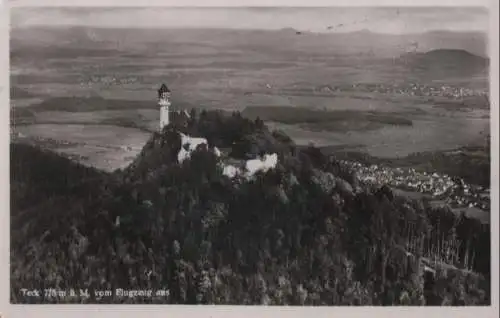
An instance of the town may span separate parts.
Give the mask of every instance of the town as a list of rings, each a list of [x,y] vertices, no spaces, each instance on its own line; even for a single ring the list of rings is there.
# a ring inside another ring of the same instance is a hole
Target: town
[[[490,211],[490,189],[475,185],[468,184],[459,178],[454,178],[445,174],[421,172],[411,168],[392,168],[380,165],[371,165],[367,166],[357,162],[340,160],[340,164],[355,172],[358,179],[363,183],[376,186],[388,185],[388,186],[405,191],[417,192],[427,196],[432,200],[436,200],[443,201],[452,208],[470,208],[474,207],[486,211]]]
[[[364,91],[374,93],[409,96],[432,97],[437,97],[446,98],[454,100],[459,100],[465,97],[482,97],[486,98],[488,95],[488,91],[447,85],[436,86],[416,83],[405,83],[388,85],[386,84],[358,83],[350,85],[328,86],[323,86],[320,90],[333,92],[348,91]]]

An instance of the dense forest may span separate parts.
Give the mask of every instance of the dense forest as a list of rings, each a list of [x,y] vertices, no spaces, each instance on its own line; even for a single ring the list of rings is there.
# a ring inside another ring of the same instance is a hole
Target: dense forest
[[[374,188],[361,183],[331,155],[325,155],[316,147],[299,148],[284,133],[269,130],[260,119],[244,119],[238,111],[229,115],[213,111],[197,113],[193,110],[189,122],[182,125],[172,125],[153,135],[137,158],[128,168],[108,174],[78,164],[52,153],[21,144],[11,144],[11,299],[13,303],[45,302],[210,304],[287,305],[490,305],[490,228],[474,219],[456,215],[446,208],[433,208],[425,202],[395,196],[389,187]],[[179,132],[208,139],[209,146],[216,146],[231,158],[242,159],[251,158],[263,153],[278,153],[279,162],[277,168],[256,175],[252,180],[223,176],[220,159],[207,147],[199,147],[187,161],[177,164],[176,155],[180,148]],[[169,297],[94,297],[77,299],[21,297],[20,288],[49,288],[65,289],[169,289]]]

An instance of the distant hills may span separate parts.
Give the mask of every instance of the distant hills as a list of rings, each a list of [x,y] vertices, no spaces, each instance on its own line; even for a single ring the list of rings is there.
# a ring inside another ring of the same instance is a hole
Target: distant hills
[[[485,70],[489,65],[489,59],[471,53],[462,49],[437,49],[422,53],[406,53],[401,56],[400,60],[413,66],[421,68],[437,68],[444,69],[442,68],[465,70]]]
[[[12,29],[11,33],[11,50],[34,47],[66,47],[92,49],[118,49],[126,51],[145,52],[166,49],[173,44],[195,43],[199,45],[221,49],[229,49],[258,50],[264,53],[289,54],[290,51],[306,53],[315,55],[350,54],[364,52],[371,52],[378,57],[392,57],[413,50],[414,45],[418,44],[418,51],[428,51],[438,49],[448,49],[465,50],[479,56],[484,57],[488,56],[487,47],[487,34],[479,32],[466,32],[436,31],[419,34],[389,34],[373,33],[368,30],[346,33],[316,33],[288,28],[277,30],[244,30],[222,29],[141,29],[73,27],[69,28],[53,27]]]

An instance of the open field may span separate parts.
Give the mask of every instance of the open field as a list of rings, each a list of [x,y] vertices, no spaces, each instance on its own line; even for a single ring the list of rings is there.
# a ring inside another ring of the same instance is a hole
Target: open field
[[[49,148],[74,158],[79,158],[82,163],[109,171],[125,167],[133,157],[139,153],[143,146],[149,138],[149,134],[137,129],[106,125],[76,124],[34,124],[30,125],[16,126],[15,131],[28,138],[30,143],[33,143],[44,148]],[[20,137],[19,141],[23,141]]]
[[[385,125],[406,126],[412,126],[412,121],[398,114],[370,111],[335,110],[337,111],[318,110],[294,107],[278,107],[248,107],[243,110],[242,115],[251,119],[259,118],[265,121],[273,121],[291,125],[299,125],[307,127],[315,131],[320,131],[324,130],[331,131],[370,130],[380,128]]]
[[[288,31],[230,31],[218,30],[207,32],[196,30],[140,31],[137,37],[130,37],[135,31],[97,29],[92,31],[49,29],[45,30],[17,30],[12,33],[11,48],[11,124],[29,139],[48,135],[67,142],[83,139],[92,140],[92,144],[127,146],[129,139],[123,137],[123,133],[144,137],[158,126],[159,114],[156,104],[156,90],[163,81],[173,90],[173,107],[179,109],[203,108],[208,109],[239,110],[251,118],[259,117],[272,126],[282,130],[301,144],[315,143],[320,146],[345,146],[377,156],[390,157],[404,156],[414,152],[444,150],[477,143],[482,140],[481,133],[489,130],[489,105],[483,97],[450,98],[436,92],[446,85],[472,91],[487,91],[487,74],[484,69],[447,69],[436,71],[427,67],[416,68],[390,58],[391,54],[400,54],[387,44],[401,39],[380,38],[380,45],[370,42],[376,54],[367,57],[364,34],[353,35],[352,47],[342,47],[331,37],[307,35],[298,37]],[[91,157],[91,162],[99,163],[100,153],[82,150],[82,155]],[[116,45],[121,37],[127,37],[124,47]],[[254,42],[241,41],[243,35],[249,36]],[[82,130],[79,125],[93,127]],[[70,150],[77,153],[79,148]]]

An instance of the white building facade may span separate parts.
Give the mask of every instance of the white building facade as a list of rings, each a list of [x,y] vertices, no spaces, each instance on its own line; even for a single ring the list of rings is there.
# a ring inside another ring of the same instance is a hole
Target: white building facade
[[[170,121],[169,115],[171,103],[170,99],[171,93],[171,92],[165,84],[162,84],[162,85],[158,92],[158,104],[160,108],[160,131],[161,129],[162,131],[165,126],[169,125]]]

